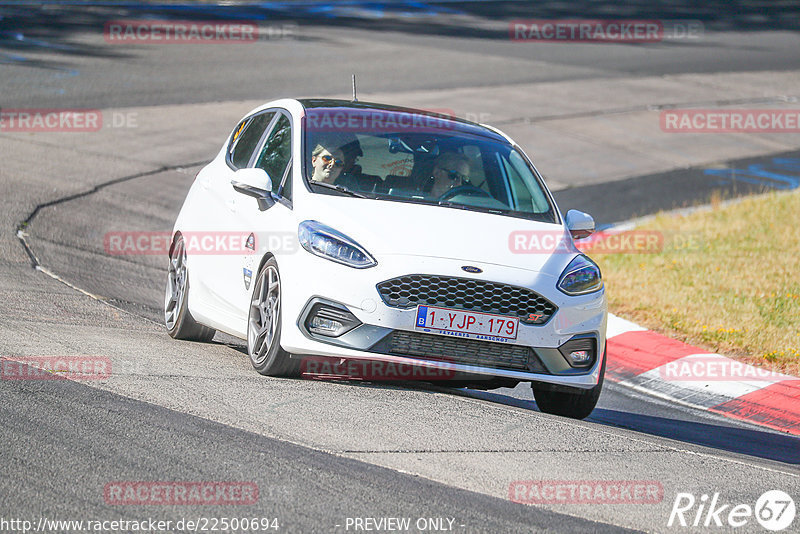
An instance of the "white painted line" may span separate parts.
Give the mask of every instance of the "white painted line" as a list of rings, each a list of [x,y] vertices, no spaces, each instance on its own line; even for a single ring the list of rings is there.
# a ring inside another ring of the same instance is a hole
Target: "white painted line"
[[[607,331],[607,339],[611,338],[624,333],[635,331],[645,331],[648,330],[634,323],[616,316],[608,312]]]
[[[758,390],[771,384],[767,382],[748,383],[740,382],[704,382],[670,381],[664,379],[657,370],[652,370],[628,379],[620,384],[652,392],[657,392],[665,397],[705,408],[710,408]]]
[[[703,354],[689,355],[625,380],[623,384],[657,392],[680,401],[709,408],[764,388],[772,384],[793,378],[789,376],[745,364],[718,354]]]

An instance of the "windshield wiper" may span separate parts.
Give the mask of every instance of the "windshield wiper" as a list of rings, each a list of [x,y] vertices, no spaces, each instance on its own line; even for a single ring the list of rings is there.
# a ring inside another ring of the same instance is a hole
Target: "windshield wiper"
[[[444,200],[436,202],[440,206],[477,212],[511,216],[519,218],[529,218],[530,214],[510,209],[497,208],[482,206],[477,206],[451,202],[453,201]]]
[[[448,207],[470,211],[472,210],[479,211],[481,210],[475,210],[476,206],[471,206],[446,200],[441,200],[437,202],[439,206]]]
[[[366,196],[339,185],[326,183],[325,182],[309,181],[310,184],[316,186],[334,190],[352,197],[361,198],[368,198]]]

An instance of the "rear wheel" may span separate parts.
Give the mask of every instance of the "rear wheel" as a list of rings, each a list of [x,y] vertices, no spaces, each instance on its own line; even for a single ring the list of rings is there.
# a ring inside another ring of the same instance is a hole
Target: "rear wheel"
[[[606,357],[604,352],[598,384],[590,389],[584,390],[574,389],[574,391],[559,391],[553,390],[544,385],[531,384],[536,404],[542,412],[577,419],[583,419],[589,416],[597,404],[602,388],[604,380]]]
[[[188,300],[189,288],[185,246],[182,236],[178,235],[170,254],[170,262],[168,272],[168,278],[166,286],[164,311],[165,325],[170,336],[176,339],[200,341],[205,342],[210,341],[214,336],[215,330],[211,328],[201,325],[194,320],[188,309]]]
[[[281,284],[277,264],[274,258],[270,258],[259,271],[254,288],[249,312],[247,336],[248,352],[253,366],[259,373],[269,376],[292,376],[297,374],[299,370],[296,361],[292,360],[289,353],[283,350],[280,345],[281,323]]]

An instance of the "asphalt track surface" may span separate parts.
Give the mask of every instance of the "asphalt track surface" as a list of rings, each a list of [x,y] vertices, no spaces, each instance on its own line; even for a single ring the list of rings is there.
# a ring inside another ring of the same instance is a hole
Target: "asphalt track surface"
[[[765,490],[778,489],[800,498],[800,439],[667,403],[608,383],[594,413],[582,423],[538,413],[529,388],[458,392],[427,385],[265,379],[251,370],[241,343],[221,335],[208,346],[170,341],[160,325],[164,258],[108,256],[98,238],[112,229],[169,229],[197,168],[215,152],[222,137],[204,133],[173,144],[167,140],[182,133],[180,122],[170,122],[151,139],[135,139],[130,153],[116,154],[112,142],[100,139],[90,146],[1,134],[4,233],[0,241],[0,336],[3,356],[108,355],[116,370],[110,380],[91,383],[3,380],[0,384],[0,514],[1,518],[129,519],[238,516],[277,517],[285,532],[345,531],[347,517],[454,517],[454,532],[610,532],[625,528],[664,532],[676,493],[720,493],[725,503],[753,503]],[[633,3],[624,8],[600,3],[577,3],[572,14],[558,3],[356,4],[314,10],[327,4],[267,4],[246,8],[247,17],[268,16],[278,24],[296,23],[303,38],[233,54],[223,47],[113,48],[85,32],[110,18],[145,12],[164,17],[230,14],[213,6],[172,6],[84,7],[0,5],[0,90],[2,107],[100,107],[152,106],[268,98],[289,94],[343,94],[336,85],[356,70],[362,87],[394,91],[562,80],[669,73],[797,69],[797,11],[743,2],[735,12],[718,3],[693,11],[690,4]],[[682,46],[537,45],[535,57],[507,40],[508,19],[586,16],[698,19],[717,34],[715,49]],[[557,193],[562,209],[580,205],[604,224],[703,200],[725,179],[694,168],[563,190]],[[260,497],[255,506],[109,506],[102,497],[105,484],[116,481],[244,480],[256,483]],[[664,501],[651,505],[522,505],[507,500],[512,480],[551,480],[657,480],[664,486]],[[763,191],[765,183],[727,183],[730,196]],[[798,156],[792,153],[733,162],[732,166],[764,165]],[[31,268],[36,263],[94,298]],[[14,234],[21,224],[31,248],[26,251]],[[740,531],[761,531],[754,520]]]

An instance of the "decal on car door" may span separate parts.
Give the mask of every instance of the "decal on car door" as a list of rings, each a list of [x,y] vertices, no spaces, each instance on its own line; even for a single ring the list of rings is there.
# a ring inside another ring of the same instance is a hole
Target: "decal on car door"
[[[252,277],[252,273],[251,269],[243,268],[243,275],[245,288],[248,289],[251,283]]]

